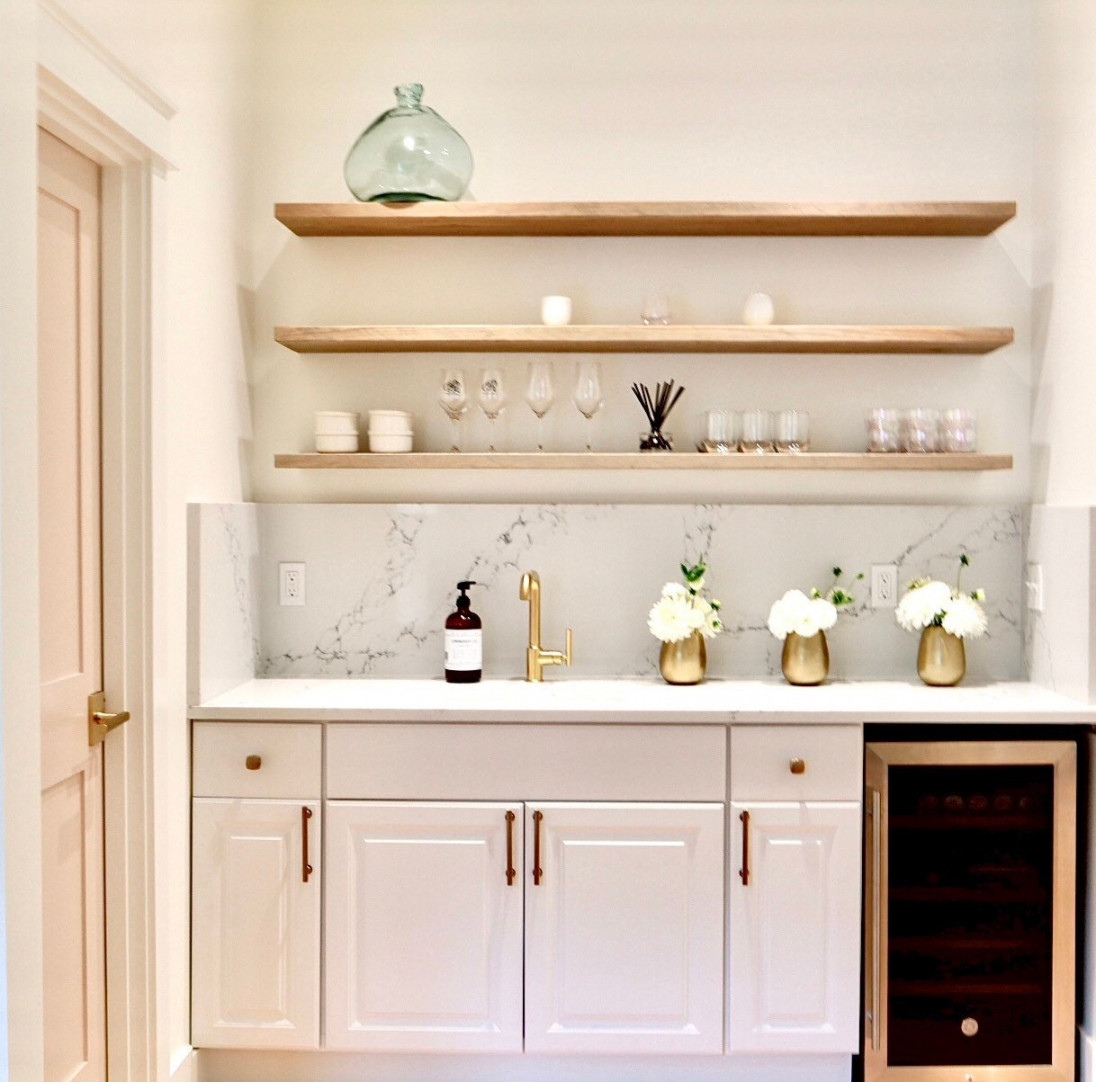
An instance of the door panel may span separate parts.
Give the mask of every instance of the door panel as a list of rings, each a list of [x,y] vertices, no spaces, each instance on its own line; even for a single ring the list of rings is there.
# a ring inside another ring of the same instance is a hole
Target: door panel
[[[821,802],[817,803],[731,804],[732,864],[729,937],[730,1050],[740,1052],[856,1052],[859,1043],[860,805],[854,802]],[[746,884],[738,872],[748,864]],[[748,830],[748,861],[743,856]],[[745,811],[749,816],[748,825],[740,818]]]
[[[102,754],[88,746],[87,697],[102,687],[101,614],[99,371],[99,166],[49,134],[39,132],[38,304],[39,358],[39,559],[43,853],[44,991],[46,1082],[100,1082],[106,1077]]]
[[[713,804],[598,804],[540,803],[527,805],[526,871],[526,1051],[552,1052],[706,1053],[722,1051],[723,805]],[[538,847],[542,874],[534,883],[533,868]]]
[[[520,1051],[522,1046],[522,804],[339,802],[327,803],[326,965],[325,1034],[327,1048],[402,1051]],[[507,837],[512,838],[514,881],[507,882]]]
[[[197,1047],[319,1048],[319,980],[321,863],[319,859],[320,805],[291,801],[196,799],[193,803],[193,929],[192,936],[193,980],[192,1043]],[[313,813],[309,821],[311,873],[306,882],[303,873],[304,820],[301,810],[306,807]]]

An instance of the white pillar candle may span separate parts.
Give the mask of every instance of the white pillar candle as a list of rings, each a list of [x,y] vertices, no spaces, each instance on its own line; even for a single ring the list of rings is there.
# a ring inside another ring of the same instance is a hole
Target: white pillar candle
[[[743,312],[743,323],[752,326],[761,326],[773,324],[774,319],[774,305],[771,297],[764,293],[752,293],[746,300]]]
[[[542,323],[549,326],[560,326],[570,324],[572,312],[571,297],[559,295],[544,296],[541,302],[541,315]]]

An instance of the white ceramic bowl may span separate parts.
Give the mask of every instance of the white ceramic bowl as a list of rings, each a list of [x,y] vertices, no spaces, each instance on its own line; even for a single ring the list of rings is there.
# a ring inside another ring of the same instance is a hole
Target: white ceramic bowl
[[[328,411],[315,413],[315,435],[326,435],[330,436],[343,435],[358,435],[359,414],[357,412]]]
[[[413,436],[411,432],[399,433],[376,432],[370,429],[369,436],[369,446],[371,452],[380,453],[409,453],[412,449]]]
[[[413,416],[411,412],[387,410],[372,410],[368,412],[369,422],[368,427],[370,434],[411,435]]]
[[[349,434],[327,434],[317,433],[315,437],[316,451],[326,453],[356,453],[359,449],[359,438],[357,433]]]

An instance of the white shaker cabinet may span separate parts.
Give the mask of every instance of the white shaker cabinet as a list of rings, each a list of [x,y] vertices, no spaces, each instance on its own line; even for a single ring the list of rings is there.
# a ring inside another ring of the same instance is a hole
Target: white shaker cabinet
[[[722,1052],[723,804],[562,803],[538,802],[526,807],[526,938],[525,1047],[527,1052],[717,1053]]]
[[[730,972],[729,1047],[736,1052],[855,1052],[859,1044],[860,804],[855,802],[731,803],[731,874],[729,888]]]
[[[522,807],[521,803],[352,801],[327,802],[325,1042],[328,1049],[388,1051],[522,1051]]]
[[[272,800],[197,799],[193,800],[192,1014],[192,1043],[199,1047],[306,1049],[319,1047],[319,956],[320,922],[319,804]],[[308,832],[317,844],[305,855],[305,837]]]

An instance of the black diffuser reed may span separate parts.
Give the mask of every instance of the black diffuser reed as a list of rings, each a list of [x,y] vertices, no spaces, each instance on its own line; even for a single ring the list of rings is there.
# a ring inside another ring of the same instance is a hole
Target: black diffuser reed
[[[674,392],[675,382],[671,380],[667,383],[656,383],[653,396],[645,384],[632,383],[632,389],[648,420],[649,432],[640,438],[640,451],[672,451],[672,437],[663,433],[663,427],[669,414],[686,389],[682,386]]]

